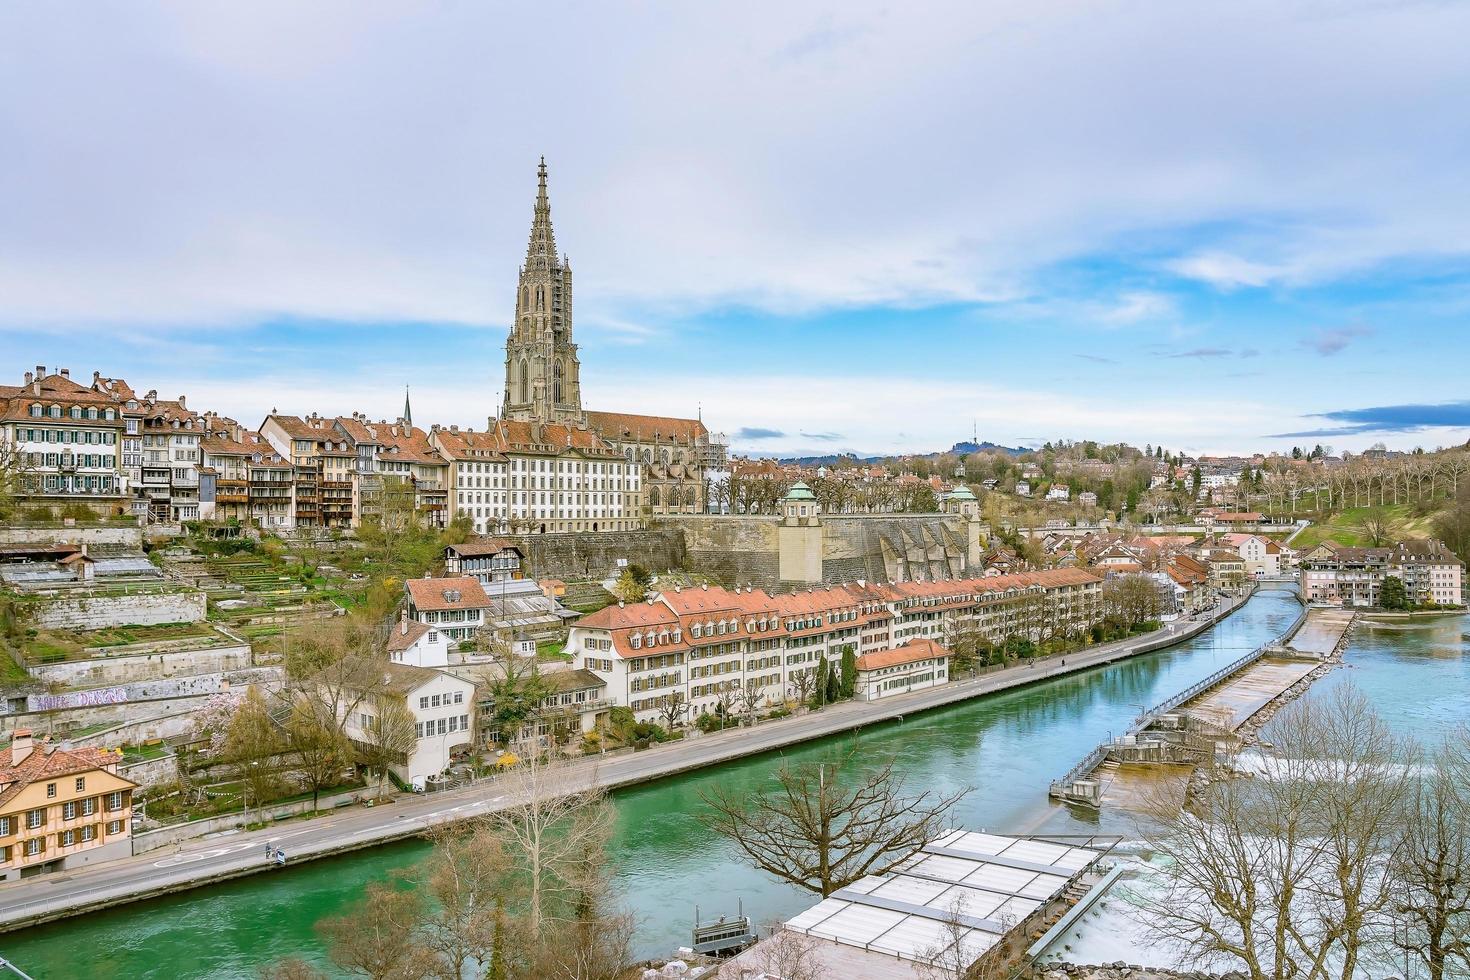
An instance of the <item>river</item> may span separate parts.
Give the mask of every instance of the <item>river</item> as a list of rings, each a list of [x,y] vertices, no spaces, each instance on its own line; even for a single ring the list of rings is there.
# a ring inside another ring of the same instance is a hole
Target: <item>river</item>
[[[896,755],[912,790],[975,787],[954,812],[957,824],[1003,832],[1044,827],[1050,833],[1128,832],[1128,822],[1048,805],[1046,785],[1111,733],[1121,732],[1137,712],[1216,670],[1284,630],[1300,611],[1294,597],[1283,591],[1260,592],[1225,622],[1174,648],[920,715],[850,736],[809,743],[783,753],[797,760],[848,748],[873,764]],[[253,978],[261,965],[292,953],[327,967],[312,923],[352,902],[365,884],[423,857],[427,846],[414,842],[390,845],[0,936],[0,953],[40,980],[57,977]],[[614,855],[627,903],[638,917],[637,952],[654,957],[687,943],[696,903],[706,914],[734,912],[738,901],[759,921],[788,917],[811,903],[810,897],[745,867],[728,844],[699,825],[700,792],[716,785],[757,787],[768,783],[779,758],[773,753],[619,792]],[[1354,636],[1349,669],[1336,672],[1323,685],[1351,677],[1379,700],[1391,722],[1419,735],[1431,735],[1470,713],[1470,667],[1458,638],[1465,620],[1458,618],[1424,626],[1365,626]],[[1436,692],[1435,703],[1425,704],[1425,690]]]

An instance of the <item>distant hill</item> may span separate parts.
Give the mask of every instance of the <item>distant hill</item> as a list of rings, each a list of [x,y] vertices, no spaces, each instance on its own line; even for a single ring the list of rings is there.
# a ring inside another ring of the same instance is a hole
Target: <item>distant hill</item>
[[[851,453],[783,458],[778,461],[784,464],[792,464],[806,466],[832,466],[839,463],[851,465],[862,463],[870,464],[893,458],[898,454],[860,456]],[[946,452],[953,455],[965,456],[980,452],[1000,453],[1016,457],[1031,451],[1025,448],[1009,447],[999,445],[988,441],[984,442],[961,441]],[[946,453],[932,452],[925,454],[901,454],[914,458],[934,459]]]
[[[963,441],[955,444],[949,451],[952,455],[968,455],[980,452],[992,452],[1001,453],[1013,456],[1019,456],[1031,451],[1025,448],[1017,447],[1008,447],[996,444],[988,441],[979,443],[971,441]]]

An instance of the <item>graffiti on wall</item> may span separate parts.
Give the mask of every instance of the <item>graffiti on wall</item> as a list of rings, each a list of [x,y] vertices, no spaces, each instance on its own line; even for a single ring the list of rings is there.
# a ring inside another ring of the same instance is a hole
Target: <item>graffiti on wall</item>
[[[27,697],[28,711],[46,711],[125,703],[128,699],[126,688],[121,687],[109,688],[58,694],[32,694]]]

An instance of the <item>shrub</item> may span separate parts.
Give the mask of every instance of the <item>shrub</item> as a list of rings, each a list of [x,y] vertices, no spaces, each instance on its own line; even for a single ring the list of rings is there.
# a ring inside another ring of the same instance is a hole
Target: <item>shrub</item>
[[[649,740],[657,742],[664,742],[670,739],[669,733],[660,725],[650,722],[636,722],[633,727],[633,734],[634,740]]]

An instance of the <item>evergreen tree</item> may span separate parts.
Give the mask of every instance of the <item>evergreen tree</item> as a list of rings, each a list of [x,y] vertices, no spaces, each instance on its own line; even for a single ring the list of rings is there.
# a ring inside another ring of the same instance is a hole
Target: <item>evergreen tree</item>
[[[851,699],[855,692],[855,684],[857,677],[856,656],[854,646],[848,645],[843,648],[841,656],[840,694],[843,699]]]
[[[832,664],[824,659],[826,678],[826,701],[830,703],[841,699],[841,679],[839,673],[833,669]]]
[[[1379,604],[1382,608],[1390,610],[1402,610],[1410,608],[1410,604],[1406,588],[1403,580],[1396,576],[1386,576],[1381,587]]]

